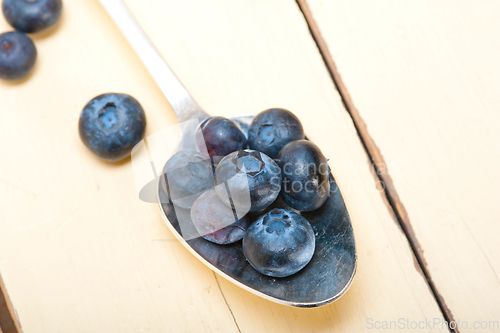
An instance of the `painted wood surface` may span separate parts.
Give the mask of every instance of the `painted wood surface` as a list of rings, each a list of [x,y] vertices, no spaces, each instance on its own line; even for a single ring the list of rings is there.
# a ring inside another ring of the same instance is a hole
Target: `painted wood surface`
[[[137,198],[130,159],[116,165],[98,161],[80,142],[77,129],[79,113],[87,101],[99,94],[112,91],[128,93],[136,97],[146,109],[149,135],[176,123],[173,112],[145,69],[97,1],[73,0],[65,2],[63,21],[55,30],[33,38],[40,54],[35,70],[27,80],[17,83],[0,82],[0,96],[4,103],[0,115],[1,154],[5,157],[0,165],[0,270],[17,324],[25,332],[163,332],[167,331],[276,332],[350,332],[369,331],[369,324],[383,320],[443,318],[423,277],[415,266],[412,252],[381,192],[350,117],[344,108],[296,2],[290,1],[194,1],[128,0],[128,4],[170,65],[201,106],[211,113],[225,116],[257,112],[272,106],[288,108],[298,115],[311,139],[320,146],[330,162],[352,217],[359,260],[357,274],[350,290],[335,304],[315,309],[296,309],[275,304],[253,295],[216,276],[178,244],[163,222],[156,205],[142,202]],[[7,24],[0,19],[0,29],[7,30]],[[448,331],[441,326],[432,331]]]
[[[401,215],[412,226],[425,258],[427,268],[436,286],[455,319],[468,322],[468,328],[461,326],[459,331],[479,331],[472,326],[476,321],[491,331],[499,331],[500,295],[500,249],[498,245],[500,209],[496,193],[500,183],[498,171],[500,163],[500,101],[499,97],[500,77],[500,65],[497,60],[500,55],[500,27],[497,18],[500,13],[500,4],[495,1],[343,1],[307,0],[309,8],[356,108],[380,154],[389,167],[388,178],[397,194],[396,206]]]

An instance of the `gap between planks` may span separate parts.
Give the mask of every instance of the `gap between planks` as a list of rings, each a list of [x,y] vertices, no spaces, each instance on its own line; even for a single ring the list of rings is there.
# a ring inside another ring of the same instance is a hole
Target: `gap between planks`
[[[217,285],[219,289],[227,307],[230,312],[234,322],[237,328],[239,333],[241,333],[241,330],[238,324],[231,308],[228,303],[223,291],[220,285],[217,274],[213,271],[212,272],[217,283]]]
[[[314,19],[306,0],[295,0],[304,17],[309,29],[311,35],[316,44],[334,84],[340,95],[344,106],[352,119],[358,135],[369,158],[374,172],[374,177],[382,183],[383,195],[387,201],[391,210],[408,241],[414,255],[417,264],[417,268],[423,275],[444,317],[447,322],[455,322],[452,312],[447,306],[433,281],[430,273],[421,247],[416,236],[405,208],[400,199],[387,168],[383,156],[368,132],[366,125],[357,110],[336,66],[326,43],[322,36],[319,28]],[[453,329],[449,328],[451,332],[459,333],[459,329]]]

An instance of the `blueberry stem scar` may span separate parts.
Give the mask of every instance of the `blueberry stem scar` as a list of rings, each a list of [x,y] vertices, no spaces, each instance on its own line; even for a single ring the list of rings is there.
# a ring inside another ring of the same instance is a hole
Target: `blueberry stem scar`
[[[269,233],[273,233],[271,232],[276,231],[277,235],[279,235],[281,230],[284,233],[286,229],[290,227],[289,223],[284,220],[280,218],[272,218],[267,224],[268,228],[267,226],[266,231]]]

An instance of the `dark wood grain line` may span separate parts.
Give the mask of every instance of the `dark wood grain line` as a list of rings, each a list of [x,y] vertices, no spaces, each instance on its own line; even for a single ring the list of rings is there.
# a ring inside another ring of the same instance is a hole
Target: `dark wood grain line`
[[[237,322],[233,312],[228,302],[220,285],[217,274],[213,271],[212,272],[217,283],[218,287],[225,302],[230,312],[234,322],[237,328],[239,333],[241,333],[241,330]]]
[[[359,113],[339,72],[327,45],[326,41],[322,37],[321,32],[311,12],[306,0],[296,0],[297,4],[301,11],[306,21],[312,36],[334,83],[341,96],[344,106],[350,115],[352,119],[359,137],[370,160],[375,172],[373,173],[377,181],[382,182],[382,189],[381,194],[383,194],[395,216],[400,227],[407,239],[412,250],[417,264],[417,268],[425,279],[444,317],[447,322],[455,322],[452,312],[447,306],[444,300],[433,281],[424,256],[422,248],[415,234],[408,215],[395,187],[382,154],[369,133],[366,125]],[[459,333],[458,329],[450,329],[450,331]]]
[[[3,288],[3,284],[0,277],[0,333],[19,333],[16,327],[8,305],[7,300],[2,290]]]

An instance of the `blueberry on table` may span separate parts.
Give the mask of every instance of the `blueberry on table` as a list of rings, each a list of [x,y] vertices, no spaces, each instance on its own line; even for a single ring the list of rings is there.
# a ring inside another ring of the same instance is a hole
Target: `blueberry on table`
[[[132,149],[143,137],[145,133],[146,120],[144,111],[142,107],[136,99],[126,94],[108,93],[96,97],[87,103],[81,113],[79,121],[79,131],[80,137],[84,144],[96,155],[102,159],[108,161],[113,162],[121,160],[130,155]]]
[[[247,145],[247,141],[245,136],[237,124],[232,120],[222,117],[211,117],[202,122],[199,126],[196,137],[196,144],[199,151],[208,153],[214,164],[216,164],[225,156],[235,151],[245,149]]]
[[[281,187],[281,172],[279,167],[276,162],[263,153],[253,150],[242,150],[228,155],[221,160],[216,169],[216,193],[223,202],[230,207],[233,205],[237,211],[245,213],[258,211],[264,209],[274,202],[279,194]]]
[[[37,52],[34,44],[30,38],[21,32],[14,31],[0,34],[0,78],[8,80],[17,80],[26,77],[33,67],[37,57]]]
[[[2,5],[2,10],[5,17],[9,24],[16,29],[28,33],[36,33],[44,30],[56,24],[60,17],[62,12],[62,0],[3,0]]]
[[[330,183],[329,178],[330,170],[325,157],[317,145],[307,140],[298,140],[287,144],[280,152],[278,156],[279,161],[282,172],[282,197],[286,204],[300,211],[311,211],[317,209],[327,200],[330,189]]]
[[[274,209],[257,219],[248,229],[243,241],[243,251],[249,263],[260,273],[273,277],[285,277],[296,273],[305,267],[310,261],[314,253],[315,247],[315,237],[314,232],[310,224],[305,218],[298,214],[288,210],[282,209]]]
[[[239,218],[235,212],[221,201],[213,189],[204,193],[196,199],[191,210],[191,218],[197,230],[203,238],[214,243],[221,244],[228,244],[233,243],[242,239],[251,222],[247,214]]]
[[[171,201],[178,206],[182,208],[191,208],[196,199],[204,192],[214,187],[213,171],[211,162],[199,152],[192,150],[183,150],[173,155],[166,163],[163,170],[163,174],[166,175],[167,191]]]
[[[257,150],[263,152],[272,158],[275,159],[282,148],[291,141],[305,139],[303,127],[299,119],[291,112],[287,110],[279,108],[273,108],[261,112],[256,116],[249,127],[248,136],[248,142],[251,149]]]

